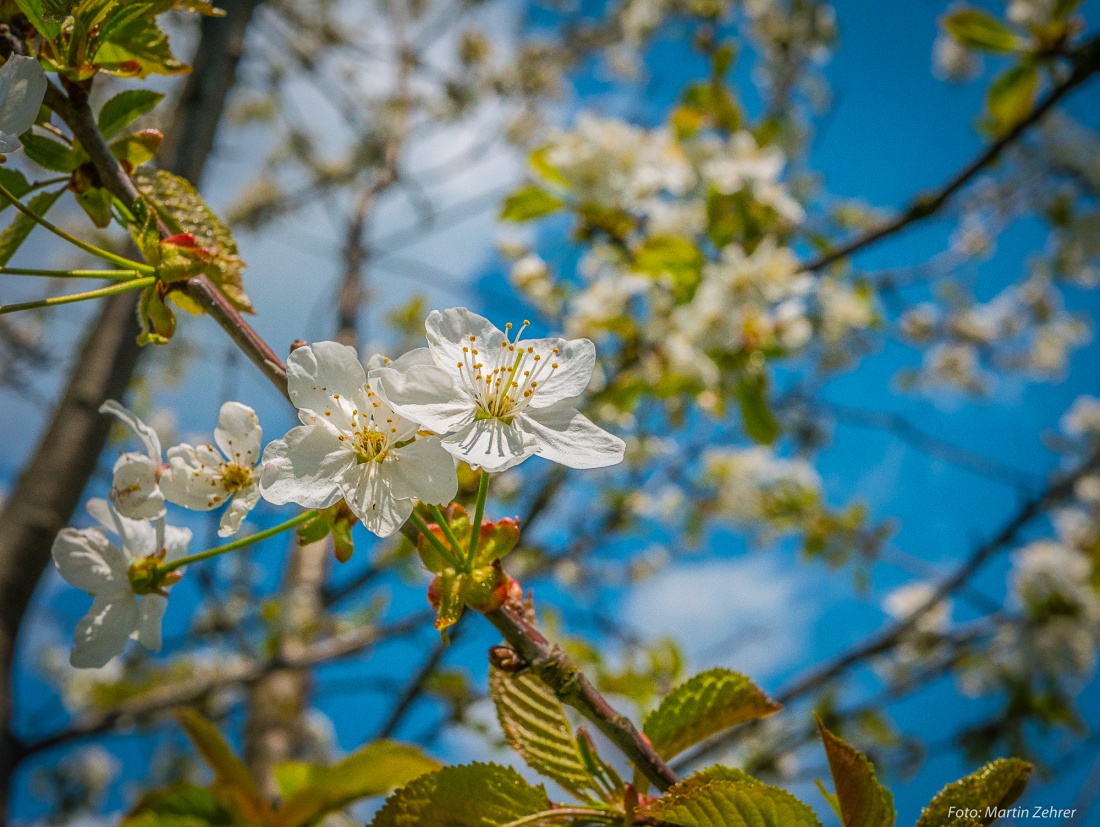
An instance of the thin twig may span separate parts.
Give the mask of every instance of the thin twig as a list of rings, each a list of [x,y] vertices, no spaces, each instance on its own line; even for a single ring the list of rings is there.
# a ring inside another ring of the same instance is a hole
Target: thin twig
[[[808,271],[820,270],[871,245],[937,213],[960,190],[987,167],[991,165],[1025,133],[1042,119],[1064,97],[1100,70],[1100,38],[1092,38],[1071,54],[1073,69],[1063,81],[1054,86],[1027,116],[993,142],[938,190],[917,197],[896,217],[884,222],[851,240],[833,248],[806,263],[803,268]]]

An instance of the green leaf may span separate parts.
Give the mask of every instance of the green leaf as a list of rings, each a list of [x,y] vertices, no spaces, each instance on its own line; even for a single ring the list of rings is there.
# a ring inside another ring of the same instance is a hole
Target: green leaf
[[[6,266],[33,229],[37,224],[21,212],[16,215],[11,224],[0,233],[0,266]],[[51,192],[44,192],[37,195],[28,204],[29,209],[40,216],[44,216],[64,191],[64,188]]]
[[[146,89],[130,89],[122,92],[108,100],[101,109],[98,116],[98,127],[104,138],[109,139],[120,133],[123,129],[142,116],[153,110],[165,96],[161,93]]]
[[[45,169],[58,172],[70,173],[83,161],[83,154],[60,142],[44,136],[28,133],[19,138],[22,144],[27,157]]]
[[[469,576],[463,573],[455,573],[451,570],[435,576],[429,588],[429,600],[437,611],[437,616],[434,622],[434,627],[441,632],[458,622],[462,615],[465,605],[465,594],[469,586]]]
[[[1039,76],[1036,66],[1031,63],[1025,63],[1011,68],[994,80],[987,93],[986,104],[993,133],[998,134],[1006,132],[1026,117],[1031,111],[1038,88]]]
[[[177,59],[171,50],[167,36],[157,24],[156,15],[167,6],[162,2],[139,2],[126,4],[112,18],[110,22],[102,25],[100,29],[101,44],[94,55],[94,64],[105,71],[124,76],[144,78],[150,74],[174,75],[188,71],[187,65]]]
[[[780,428],[771,411],[768,401],[768,382],[766,373],[759,371],[744,374],[738,382],[737,395],[745,431],[748,436],[759,444],[771,444],[779,436]]]
[[[245,817],[254,821],[266,821],[271,815],[270,808],[264,799],[246,765],[237,757],[216,727],[195,710],[184,707],[176,713],[177,719],[200,754],[213,771],[215,776],[214,793],[222,804],[240,812]]]
[[[108,227],[113,217],[112,208],[113,200],[111,194],[103,187],[93,187],[80,192],[74,193],[74,197],[79,206],[85,211],[95,226],[102,229]]]
[[[662,821],[682,827],[820,827],[819,821],[811,808],[784,790],[743,777],[739,781],[710,770],[691,777],[669,789],[664,796],[645,808],[645,813]]]
[[[526,184],[506,198],[501,211],[501,219],[516,222],[522,222],[536,219],[561,209],[564,205],[563,201],[534,184]]]
[[[544,788],[531,786],[513,769],[492,764],[476,763],[471,765],[447,767],[436,773],[419,778],[391,795],[371,823],[371,827],[494,827],[547,810],[549,803]]]
[[[937,794],[923,811],[917,823],[917,827],[947,827],[955,822],[956,816],[952,814],[960,809],[977,809],[980,814],[977,822],[984,827],[997,819],[992,815],[986,815],[988,807],[994,810],[1010,807],[1022,794],[1032,773],[1033,767],[1029,762],[1014,758],[995,760],[976,772],[947,786]]]
[[[701,273],[705,258],[703,254],[691,240],[675,236],[652,236],[646,238],[634,252],[633,269],[640,272],[656,277],[667,275],[672,277],[675,293],[678,300],[685,301],[691,297],[701,278]]]
[[[1013,53],[1022,46],[1022,42],[1013,32],[997,19],[983,10],[968,7],[944,15],[941,19],[941,24],[944,30],[959,43],[970,48],[997,53]]]
[[[495,522],[483,520],[479,532],[479,543],[474,565],[480,567],[490,566],[494,562],[503,558],[514,549],[520,538],[519,522],[515,519],[503,518]]]
[[[223,808],[210,790],[191,784],[182,783],[164,790],[158,790],[145,795],[133,809],[120,823],[120,827],[208,827],[212,825],[230,825],[235,822],[230,813]]]
[[[109,146],[114,157],[128,165],[131,171],[153,159],[163,141],[163,133],[156,129],[145,129],[115,140]]]
[[[225,295],[237,309],[254,313],[251,303],[243,289],[242,276],[245,265],[238,254],[238,248],[230,230],[208,207],[192,185],[184,179],[165,171],[149,172],[140,169],[134,177],[135,183],[159,216],[172,232],[190,234],[205,249],[213,254],[204,272]]]
[[[819,729],[836,789],[836,796],[832,797],[819,785],[826,797],[838,812],[843,827],[892,827],[897,822],[892,793],[877,781],[872,764],[863,754],[832,733],[817,719]]]
[[[31,186],[22,172],[5,166],[0,166],[0,183],[17,198],[21,198],[31,191]],[[5,199],[0,199],[0,211],[10,206],[10,203]]]
[[[565,789],[582,798],[593,788],[592,778],[578,749],[577,742],[562,705],[547,686],[537,676],[529,674],[513,675],[491,667],[489,678],[489,694],[495,705],[500,726],[509,745],[535,772],[553,780]]]
[[[418,747],[387,741],[378,741],[363,747],[331,767],[314,767],[307,782],[286,800],[278,812],[275,822],[276,827],[305,827],[327,813],[339,810],[360,799],[379,795],[439,769],[439,763],[422,752]]]
[[[723,668],[715,668],[698,674],[676,687],[645,720],[643,730],[659,754],[667,760],[711,736],[737,725],[773,714],[781,708],[744,675]]]
[[[55,15],[48,13],[42,0],[16,0],[16,4],[38,32],[49,40],[56,38],[60,32],[60,22]]]

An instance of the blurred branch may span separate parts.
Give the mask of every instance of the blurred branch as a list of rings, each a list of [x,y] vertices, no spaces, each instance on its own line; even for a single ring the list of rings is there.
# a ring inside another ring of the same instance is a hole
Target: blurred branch
[[[59,401],[0,516],[0,731],[0,817],[6,810],[11,773],[17,763],[14,736],[10,733],[12,700],[10,682],[14,646],[32,592],[48,562],[52,540],[71,518],[106,442],[111,425],[97,410],[105,400],[122,396],[136,368],[139,353],[134,295],[121,295],[104,301],[99,313],[87,329]],[[167,167],[197,182],[214,139],[228,92],[233,87],[242,40],[258,0],[244,0],[233,4],[225,18],[203,18],[192,68],[180,99],[161,155]],[[68,107],[61,92],[51,85],[50,99],[65,111]],[[6,40],[0,50],[9,53],[14,44]],[[112,180],[112,169],[106,169],[103,180]]]
[[[165,712],[175,707],[197,703],[215,691],[237,685],[249,685],[280,669],[300,669],[332,662],[358,654],[379,642],[415,632],[431,619],[431,613],[419,612],[388,626],[368,626],[337,634],[310,644],[294,653],[283,652],[268,660],[243,663],[214,675],[176,682],[160,686],[108,711],[78,719],[71,727],[38,740],[19,745],[18,761],[49,749],[126,726],[143,717]]]
[[[1097,446],[1076,469],[1060,476],[1038,495],[1026,501],[993,537],[978,546],[964,563],[938,585],[929,598],[907,617],[892,624],[859,645],[811,671],[774,695],[776,702],[786,705],[829,683],[870,658],[889,652],[905,640],[908,634],[925,615],[968,582],[996,553],[1017,541],[1023,529],[1054,506],[1071,496],[1076,482],[1100,467],[1100,446]],[[713,739],[691,757],[693,761],[712,757],[726,748],[737,737],[736,733],[725,733]]]
[[[944,440],[920,428],[902,415],[891,412],[865,410],[819,399],[814,403],[821,405],[839,422],[856,427],[887,431],[922,453],[998,482],[1016,486],[1027,486],[1036,482],[1036,475],[1010,465],[1005,464]]]
[[[1100,71],[1100,36],[1089,40],[1069,54],[1072,68],[1068,76],[1054,86],[1026,117],[992,143],[937,191],[917,196],[899,215],[872,228],[863,234],[825,252],[805,264],[804,269],[808,271],[820,270],[939,212],[958,191],[962,189],[983,170],[992,164],[1069,93]]]

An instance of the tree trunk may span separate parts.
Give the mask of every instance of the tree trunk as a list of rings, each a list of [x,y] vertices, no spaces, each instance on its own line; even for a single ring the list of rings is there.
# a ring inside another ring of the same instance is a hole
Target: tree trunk
[[[11,682],[15,646],[20,626],[36,585],[48,563],[53,536],[69,522],[108,438],[111,422],[97,411],[105,400],[122,396],[134,373],[139,358],[134,294],[123,294],[104,301],[98,317],[89,326],[64,391],[38,446],[23,470],[0,516],[0,817],[7,812],[11,779],[20,759],[19,745],[12,731],[13,704]],[[230,4],[225,18],[203,18],[192,73],[185,84],[161,156],[164,167],[197,183],[212,148],[228,93],[233,86],[247,27],[260,0],[239,0]]]

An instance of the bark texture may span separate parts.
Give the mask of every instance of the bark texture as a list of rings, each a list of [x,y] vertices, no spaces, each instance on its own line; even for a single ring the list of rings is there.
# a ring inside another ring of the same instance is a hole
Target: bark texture
[[[12,731],[13,715],[11,677],[18,632],[35,588],[47,564],[54,535],[69,522],[106,443],[111,422],[97,411],[105,400],[122,396],[136,369],[139,355],[134,294],[122,294],[104,302],[98,315],[88,327],[59,402],[32,456],[24,467],[0,516],[0,819],[7,813],[11,779],[21,757],[21,748]],[[166,168],[195,182],[199,181],[214,141],[243,50],[244,35],[260,0],[239,0],[229,4],[225,18],[203,18],[192,72],[185,85],[160,157]]]

